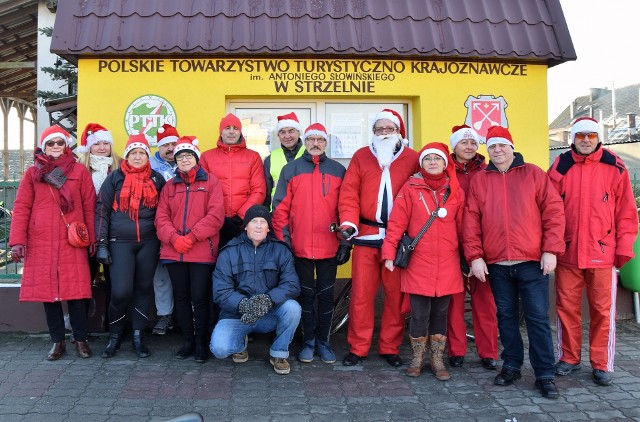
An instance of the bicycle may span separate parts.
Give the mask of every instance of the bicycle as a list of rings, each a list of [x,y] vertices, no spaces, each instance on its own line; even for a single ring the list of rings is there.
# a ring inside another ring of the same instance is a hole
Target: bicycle
[[[10,228],[11,225],[12,211],[4,207],[4,201],[0,201],[0,243],[7,245],[9,240]]]

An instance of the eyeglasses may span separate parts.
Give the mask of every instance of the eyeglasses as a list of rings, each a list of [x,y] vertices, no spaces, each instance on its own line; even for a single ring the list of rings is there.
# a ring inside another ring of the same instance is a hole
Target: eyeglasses
[[[66,145],[66,141],[62,140],[57,140],[59,141],[48,141],[45,143],[45,147],[47,147],[51,148],[57,145],[61,147]]]
[[[195,159],[195,155],[193,154],[188,153],[184,153],[175,158],[175,160],[178,161],[186,161],[190,160]]]
[[[595,141],[599,138],[597,133],[576,133],[574,136],[575,141],[582,141],[586,139],[587,138],[591,141]]]
[[[426,155],[423,159],[423,163],[424,161],[433,162],[444,162],[444,158],[443,158],[440,156],[436,155],[432,156]]]
[[[326,144],[327,142],[327,140],[323,138],[319,137],[319,138],[306,137],[305,142],[307,142],[310,144],[316,143],[319,144]]]
[[[398,129],[395,127],[374,127],[373,130],[374,134],[378,135],[385,134],[389,134],[393,133]]]

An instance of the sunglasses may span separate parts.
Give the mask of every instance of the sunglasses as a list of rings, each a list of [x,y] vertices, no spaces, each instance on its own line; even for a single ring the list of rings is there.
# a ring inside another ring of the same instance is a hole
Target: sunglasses
[[[59,141],[47,141],[45,144],[46,147],[51,147],[49,148],[56,146],[64,146],[66,145],[66,141],[62,140],[57,140]]]
[[[596,133],[576,133],[573,138],[577,141],[582,141],[586,139],[587,137],[590,141],[594,141],[598,139],[598,134]]]

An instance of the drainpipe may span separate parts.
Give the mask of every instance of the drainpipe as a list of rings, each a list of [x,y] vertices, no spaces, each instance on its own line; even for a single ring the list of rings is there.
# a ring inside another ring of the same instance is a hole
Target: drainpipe
[[[634,310],[636,323],[640,324],[640,295],[638,292],[634,292]]]

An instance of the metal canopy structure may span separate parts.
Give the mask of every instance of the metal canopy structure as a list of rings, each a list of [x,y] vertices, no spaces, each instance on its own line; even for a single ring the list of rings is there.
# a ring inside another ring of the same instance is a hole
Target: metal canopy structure
[[[35,106],[36,100],[37,78],[36,74],[38,9],[38,0],[0,0],[0,98],[11,98],[21,100]]]

